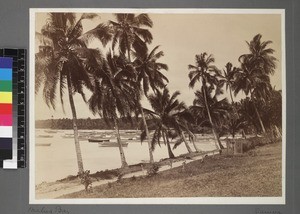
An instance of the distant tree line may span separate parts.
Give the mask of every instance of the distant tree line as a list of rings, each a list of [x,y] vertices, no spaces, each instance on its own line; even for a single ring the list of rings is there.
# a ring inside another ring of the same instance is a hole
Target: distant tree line
[[[73,126],[72,119],[64,118],[60,119],[56,119],[38,120],[36,122],[36,128],[39,129],[54,129],[69,130],[73,130]],[[85,119],[78,119],[77,121],[78,129],[94,129],[105,130],[112,129],[114,128],[113,124],[106,123],[104,119],[100,118],[101,119],[94,119],[89,118]],[[137,129],[138,123],[136,120],[131,121],[131,122],[120,119],[119,120],[119,125],[120,129],[124,130],[128,130]]]

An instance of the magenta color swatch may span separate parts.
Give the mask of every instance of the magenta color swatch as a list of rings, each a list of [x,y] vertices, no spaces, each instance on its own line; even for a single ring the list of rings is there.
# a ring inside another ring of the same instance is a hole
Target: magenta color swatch
[[[12,115],[5,115],[1,114],[0,117],[0,126],[12,126]]]

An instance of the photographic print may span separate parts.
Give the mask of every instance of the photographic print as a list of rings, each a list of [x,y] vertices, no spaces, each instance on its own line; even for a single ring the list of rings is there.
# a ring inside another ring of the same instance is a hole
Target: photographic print
[[[284,10],[206,9],[30,9],[30,203],[107,204],[285,204],[285,43]]]

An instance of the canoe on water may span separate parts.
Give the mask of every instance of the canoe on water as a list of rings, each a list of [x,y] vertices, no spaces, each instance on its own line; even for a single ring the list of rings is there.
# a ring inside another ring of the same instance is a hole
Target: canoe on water
[[[99,138],[91,138],[87,140],[92,143],[96,143],[109,142],[110,140],[109,139]]]
[[[51,143],[36,143],[36,146],[51,146]]]
[[[118,147],[118,143],[116,142],[102,142],[98,143],[99,147]],[[129,146],[128,145],[128,142],[122,142],[122,146],[125,147]]]
[[[39,135],[36,137],[41,138],[53,138],[53,136],[51,135]]]

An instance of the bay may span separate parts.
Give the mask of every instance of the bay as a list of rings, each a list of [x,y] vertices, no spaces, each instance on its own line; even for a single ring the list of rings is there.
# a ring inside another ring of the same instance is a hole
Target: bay
[[[78,170],[77,166],[76,155],[72,130],[54,130],[36,129],[35,156],[35,174],[36,184],[55,181],[66,177],[70,175],[76,175]],[[119,168],[121,166],[121,162],[118,147],[99,147],[98,143],[89,143],[86,136],[86,139],[82,139],[80,142],[84,166],[84,170],[89,170],[93,173],[103,170]],[[124,140],[137,136],[134,130],[130,131],[121,131],[121,137],[125,142],[129,142],[128,146],[123,148],[126,158],[128,164],[135,164],[148,161],[149,159],[148,147],[147,142],[140,143],[140,139],[128,140]],[[214,150],[216,148],[212,136],[206,135],[198,137],[196,143],[198,148],[204,151]],[[110,130],[80,130],[80,136],[104,135],[112,140],[115,140],[114,133]],[[157,145],[153,153],[155,162],[168,157],[167,148],[162,142],[161,146]],[[173,151],[176,156],[187,153],[187,149],[183,143],[174,150]],[[45,144],[52,144],[49,146],[45,146]],[[192,144],[189,146],[194,150]]]

